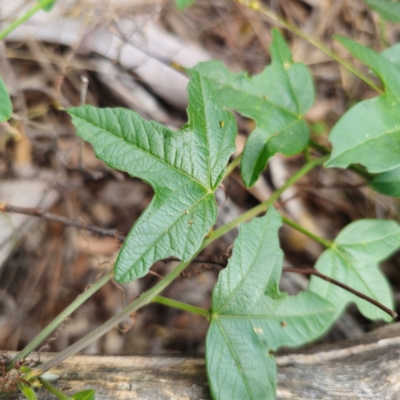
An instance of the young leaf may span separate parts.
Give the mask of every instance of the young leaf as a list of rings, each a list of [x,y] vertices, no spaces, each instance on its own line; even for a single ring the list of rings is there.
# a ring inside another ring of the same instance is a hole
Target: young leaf
[[[400,72],[394,64],[372,50],[346,38],[336,37],[339,42],[355,57],[368,66],[381,80],[385,87],[385,93],[376,98],[360,102],[343,115],[332,130],[329,139],[333,146],[333,150],[330,158],[326,164],[327,167],[339,167],[346,168],[349,164],[356,163],[363,164],[370,172],[377,173],[390,170],[400,165]]]
[[[175,0],[176,6],[179,11],[182,11],[192,5],[195,1],[196,0]]]
[[[311,340],[322,334],[327,329],[335,314],[334,306],[313,293],[305,292],[293,297],[279,292],[278,283],[282,268],[283,253],[279,246],[278,230],[281,225],[281,217],[272,207],[264,217],[254,219],[249,223],[242,225],[234,246],[233,254],[226,269],[220,273],[218,282],[212,294],[212,318],[206,341],[206,359],[208,376],[213,396],[215,400],[274,399],[276,384],[276,367],[272,351],[281,346],[296,346]]]
[[[72,399],[75,400],[95,400],[95,390],[83,390],[85,391],[81,391],[72,395]]]
[[[332,247],[324,251],[317,262],[316,267],[320,272],[341,282],[360,292],[365,294],[390,308],[394,307],[390,288],[386,279],[379,269],[378,263],[400,248],[400,227],[395,221],[375,220],[366,219],[354,222],[345,227],[336,238]],[[365,300],[361,299],[345,290],[313,276],[310,281],[309,290],[313,291],[334,304],[338,315],[342,312],[348,303],[355,302],[362,314],[371,320],[380,319],[391,320],[390,316]]]
[[[56,2],[56,0],[54,0],[52,1],[44,7],[43,6],[43,10],[47,12],[51,11],[51,10],[54,6]],[[47,0],[38,0],[39,4],[47,2]]]
[[[261,173],[265,168],[269,158],[278,152],[288,155],[292,155],[298,153],[307,145],[309,137],[309,129],[303,118],[314,102],[314,88],[311,75],[305,65],[298,63],[293,63],[290,50],[278,30],[274,29],[272,43],[270,47],[272,62],[261,74],[251,78],[245,73],[234,74],[226,69],[220,61],[200,63],[193,70],[210,79],[221,105],[235,110],[244,116],[254,119],[256,127],[246,142],[241,163],[242,178],[246,186],[253,186]]]
[[[119,254],[115,267],[115,279],[120,282],[127,282],[144,276],[155,261],[171,256],[175,256],[185,261],[189,260],[198,248],[216,220],[217,208],[214,193],[222,179],[228,159],[235,149],[234,143],[237,130],[235,120],[231,113],[220,108],[210,85],[206,79],[194,72],[188,87],[189,99],[188,115],[189,123],[176,133],[158,123],[146,121],[133,111],[122,109],[99,109],[89,106],[68,109],[78,134],[93,145],[97,156],[114,168],[124,171],[147,182],[154,188],[155,194],[151,203],[132,228]]]
[[[12,114],[12,104],[7,90],[1,77],[0,78],[0,123],[6,121],[11,118]]]
[[[373,180],[369,184],[374,190],[385,195],[400,198],[400,167],[395,168],[395,169],[381,173],[375,176]]]
[[[383,19],[391,22],[400,23],[400,3],[387,0],[365,0],[365,3],[372,9],[380,15]]]
[[[37,397],[35,392],[33,388],[25,384],[21,384],[20,386],[19,384],[19,388],[24,395],[27,400],[37,400]]]

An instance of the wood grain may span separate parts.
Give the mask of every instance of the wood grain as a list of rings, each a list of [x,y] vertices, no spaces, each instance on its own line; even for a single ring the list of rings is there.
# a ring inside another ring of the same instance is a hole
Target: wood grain
[[[391,400],[400,400],[400,322],[377,330],[360,339],[325,345],[312,346],[283,354],[277,355],[278,373],[277,400],[287,399],[306,400],[312,399],[325,400],[354,400],[358,399]],[[61,377],[55,382],[59,388],[69,394],[77,391],[91,388],[96,389],[96,400],[206,400],[211,399],[207,382],[204,359],[198,358],[160,356],[104,356],[78,355],[66,361],[52,371]],[[41,400],[49,400],[55,398],[40,390],[37,397]],[[51,354],[42,355],[43,360],[49,359]],[[15,395],[9,398],[18,399],[22,397]]]

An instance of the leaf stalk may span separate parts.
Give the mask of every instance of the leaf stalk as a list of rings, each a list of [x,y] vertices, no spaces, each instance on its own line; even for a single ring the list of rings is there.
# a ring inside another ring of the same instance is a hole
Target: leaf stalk
[[[39,378],[39,380],[45,389],[47,390],[59,399],[62,400],[71,400],[72,398],[70,396],[66,395],[60,391],[48,381],[42,378]]]
[[[284,191],[295,183],[314,168],[328,160],[329,156],[325,156],[320,158],[312,160],[307,163],[298,171],[293,175],[278,189],[272,194],[270,198],[249,210],[225,225],[215,230],[212,234],[210,238],[206,239],[203,243],[202,249],[213,241],[226,233],[238,225],[249,220],[254,217],[263,212],[266,212],[269,206],[279,199],[279,198]]]
[[[278,23],[291,32],[307,41],[315,47],[321,50],[331,58],[336,61],[352,73],[358,77],[379,93],[382,94],[384,93],[383,89],[378,86],[370,79],[366,75],[359,71],[352,65],[346,61],[319,41],[303,32],[297,27],[279,16],[258,0],[237,0],[239,4],[252,9],[264,15]]]
[[[282,217],[282,221],[287,225],[307,236],[317,242],[321,244],[325,247],[327,248],[331,247],[332,243],[332,242],[312,233],[301,226],[295,222],[283,216]]]
[[[168,306],[177,309],[193,313],[194,314],[202,316],[209,320],[211,316],[211,314],[210,310],[205,309],[201,308],[185,303],[157,295],[153,298],[152,302]]]
[[[39,11],[43,9],[52,3],[53,3],[54,0],[43,0],[19,18],[11,23],[10,25],[1,32],[0,33],[0,40],[3,40],[9,34],[19,26],[30,18]]]

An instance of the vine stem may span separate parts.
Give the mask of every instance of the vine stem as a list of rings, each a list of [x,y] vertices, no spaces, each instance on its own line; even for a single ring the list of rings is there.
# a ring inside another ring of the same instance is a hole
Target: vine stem
[[[281,216],[283,223],[291,227],[309,237],[315,241],[321,244],[325,247],[327,248],[331,247],[332,243],[332,242],[312,233],[301,226],[295,222],[283,216]]]
[[[51,322],[22,350],[10,361],[8,365],[8,369],[12,368],[15,364],[16,361],[23,359],[29,355],[33,351],[70,315],[79,307],[89,298],[109,281],[113,277],[113,273],[114,272],[110,271],[103,276],[94,283],[84,292],[80,295],[63,311]]]
[[[331,58],[336,61],[352,73],[358,77],[379,93],[383,94],[385,92],[363,73],[359,71],[352,65],[346,61],[319,41],[301,31],[300,29],[279,16],[258,0],[237,0],[238,3],[254,10],[268,17],[281,25],[291,32],[307,41],[315,47],[321,50]]]
[[[281,195],[284,191],[295,183],[299,180],[310,171],[317,166],[322,164],[328,160],[329,156],[325,156],[317,159],[311,160],[305,164],[302,168],[293,175],[277,190],[265,201],[254,207],[228,223],[214,231],[203,243],[202,249],[213,241],[226,233],[238,225],[249,220],[259,214],[267,211],[268,207],[278,200]]]
[[[30,373],[29,378],[40,375],[54,367],[69,357],[75,354],[109,331],[115,326],[124,321],[127,317],[140,308],[152,302],[153,298],[165,289],[174,279],[178,277],[183,270],[190,264],[191,260],[187,262],[181,262],[168,274],[160,281],[150,289],[144,293],[137,299],[132,302],[117,314],[66,349],[59,353],[54,357],[42,364],[39,368],[35,369]],[[197,255],[200,250],[195,254]]]
[[[53,3],[54,0],[43,0],[39,2],[38,3],[38,4],[31,9],[26,12],[26,13],[16,20],[11,23],[8,27],[1,32],[0,33],[0,40],[2,40],[10,33],[23,23],[30,18],[39,11],[43,9],[52,3]]]
[[[303,166],[300,170],[288,179],[286,183],[279,188],[268,200],[248,211],[222,227],[216,230],[207,238],[203,242],[201,246],[189,261],[180,263],[160,281],[113,317],[67,348],[31,372],[30,377],[39,376],[62,362],[70,356],[74,355],[109,331],[115,326],[121,322],[138,309],[150,303],[157,296],[174,280],[178,277],[191,262],[206,246],[238,225],[267,210],[269,206],[275,202],[285,190],[300,179],[315,167],[324,163],[329,157],[321,157],[310,161]]]
[[[370,181],[374,178],[374,174],[372,174],[368,172],[356,165],[350,165],[348,168],[369,182]],[[313,147],[315,149],[325,155],[330,155],[331,153],[329,149],[313,140],[314,139],[310,139],[309,142],[309,146]]]
[[[70,396],[66,395],[60,391],[48,381],[42,378],[39,378],[39,380],[45,389],[47,390],[59,399],[62,400],[71,400],[72,398]]]
[[[320,273],[320,272],[313,268],[298,268],[284,267],[283,270],[285,272],[289,272],[317,276],[317,277],[333,284],[369,302],[382,310],[388,314],[393,318],[397,318],[398,314],[394,311],[385,306],[381,303],[370,297],[342,283],[330,277]]]
[[[242,153],[241,153],[227,166],[226,171],[223,177],[223,180],[230,175],[235,168],[240,164],[242,157]]]
[[[193,313],[204,317],[208,319],[208,321],[211,317],[211,313],[210,310],[205,309],[198,307],[185,303],[157,295],[153,298],[152,302],[168,306],[177,309]]]

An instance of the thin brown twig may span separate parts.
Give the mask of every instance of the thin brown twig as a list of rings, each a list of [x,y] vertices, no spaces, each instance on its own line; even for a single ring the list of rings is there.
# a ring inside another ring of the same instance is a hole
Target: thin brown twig
[[[126,236],[121,234],[118,230],[114,229],[107,229],[80,221],[69,218],[48,212],[47,210],[39,208],[30,208],[15,206],[6,203],[0,204],[0,212],[11,212],[44,218],[50,221],[58,222],[68,226],[73,226],[79,229],[83,229],[106,236],[110,236],[115,238],[122,242],[125,240]]]
[[[313,268],[300,268],[284,267],[283,270],[285,272],[289,272],[316,276],[339,287],[340,287],[349,292],[369,302],[382,310],[388,314],[393,318],[397,318],[398,314],[394,311],[390,309],[374,299],[346,285],[319,272]]]
[[[46,210],[38,208],[29,208],[14,206],[4,203],[0,205],[0,212],[14,212],[43,218],[52,221],[59,222],[65,225],[72,226],[80,229],[84,229],[101,235],[114,237],[115,238],[122,242],[125,240],[126,236],[121,234],[117,229],[107,229],[62,216],[50,213]],[[388,308],[382,304],[368,296],[342,283],[323,274],[312,268],[300,268],[284,267],[283,271],[317,276],[318,277],[339,287],[369,302],[382,310],[394,318],[398,316],[396,312]],[[197,257],[193,259],[193,262],[206,264],[214,264],[226,267],[230,254],[224,254],[222,255],[210,255],[202,257]],[[169,257],[161,261],[165,262],[178,261],[180,260],[174,257]]]
[[[112,237],[122,242],[125,240],[126,236],[122,234],[116,229],[108,229],[104,228],[77,220],[51,213],[44,209],[38,208],[30,208],[15,206],[5,203],[0,203],[0,212],[15,213],[23,214],[43,218],[50,221],[57,222],[67,226],[71,226],[89,231],[100,235]],[[201,263],[206,263],[220,265],[224,267],[226,266],[226,260],[218,256],[209,255],[211,256],[197,257],[192,262]],[[173,261],[181,261],[175,257],[169,257],[161,261],[166,263]]]

